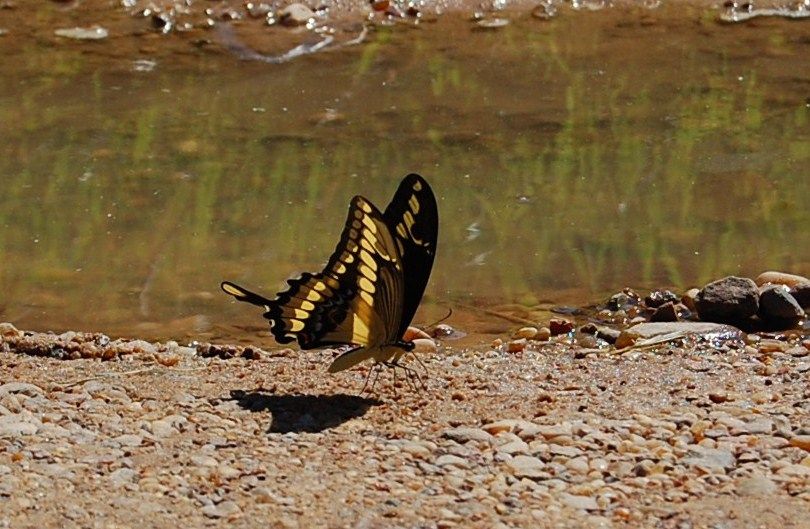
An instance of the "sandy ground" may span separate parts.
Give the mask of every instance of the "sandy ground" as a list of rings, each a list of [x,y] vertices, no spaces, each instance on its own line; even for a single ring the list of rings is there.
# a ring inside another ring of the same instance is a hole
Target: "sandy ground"
[[[232,526],[237,527],[469,527],[810,528],[810,341],[798,337],[709,345],[671,343],[621,354],[580,348],[563,335],[548,342],[529,341],[521,352],[507,353],[508,345],[458,347],[447,341],[435,353],[421,355],[430,374],[426,388],[412,389],[400,374],[394,386],[391,371],[382,373],[373,393],[358,397],[366,372],[363,368],[335,375],[325,373],[334,351],[248,350],[248,359],[241,348],[119,342],[119,355],[108,361],[93,359],[62,360],[19,353],[19,335],[6,326],[0,362],[0,528],[78,527],[103,528]]]

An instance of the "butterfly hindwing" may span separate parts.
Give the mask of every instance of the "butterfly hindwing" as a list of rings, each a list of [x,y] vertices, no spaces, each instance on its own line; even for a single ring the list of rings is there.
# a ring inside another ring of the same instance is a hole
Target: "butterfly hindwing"
[[[397,337],[401,338],[413,318],[421,300],[431,272],[435,256],[438,233],[438,209],[436,199],[428,183],[418,174],[410,174],[404,178],[383,215],[390,230],[395,239],[402,261],[404,271],[404,279],[402,316],[398,326]]]

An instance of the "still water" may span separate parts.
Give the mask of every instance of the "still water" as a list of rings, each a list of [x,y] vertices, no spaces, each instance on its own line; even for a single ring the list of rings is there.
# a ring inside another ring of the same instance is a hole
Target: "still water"
[[[226,278],[272,295],[294,273],[319,269],[335,246],[350,198],[360,192],[383,208],[404,174],[418,171],[431,182],[438,197],[441,218],[439,251],[421,320],[442,314],[446,305],[588,303],[622,287],[691,286],[731,273],[754,275],[767,268],[810,273],[810,23],[768,20],[728,27],[697,11],[567,13],[549,22],[522,16],[498,30],[475,31],[468,21],[445,19],[418,27],[377,28],[365,43],[274,65],[213,54],[162,56],[150,64],[148,53],[120,56],[96,44],[58,48],[33,46],[3,61],[0,82],[0,318],[31,330],[91,330],[156,338],[227,335],[230,324],[263,327],[254,310],[231,302],[217,287]]]

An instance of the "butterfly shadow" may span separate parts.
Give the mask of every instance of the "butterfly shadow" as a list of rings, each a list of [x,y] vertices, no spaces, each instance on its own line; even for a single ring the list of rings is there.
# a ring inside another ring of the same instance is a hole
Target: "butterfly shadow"
[[[364,415],[370,407],[383,403],[376,399],[344,394],[328,395],[287,394],[281,395],[257,391],[231,390],[231,399],[244,409],[255,412],[269,411],[273,418],[267,433],[309,432],[314,434],[337,426],[351,419]]]

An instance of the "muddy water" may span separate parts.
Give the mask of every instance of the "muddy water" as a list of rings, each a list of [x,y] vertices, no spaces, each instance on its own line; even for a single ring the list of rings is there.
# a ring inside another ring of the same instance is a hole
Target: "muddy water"
[[[125,54],[114,53],[117,42],[72,44],[38,41],[3,59],[0,81],[0,281],[0,316],[25,328],[93,330],[158,338],[235,334],[233,323],[252,332],[262,327],[254,310],[231,303],[217,288],[225,277],[271,294],[292,274],[321,267],[337,240],[350,196],[361,192],[383,208],[403,174],[418,171],[430,180],[440,200],[440,249],[421,320],[444,313],[443,305],[519,303],[528,307],[592,301],[620,287],[691,286],[728,273],[755,274],[768,267],[810,273],[810,67],[810,24],[766,19],[736,26],[717,25],[712,14],[689,8],[683,15],[672,10],[565,13],[550,22],[515,15],[510,26],[476,32],[469,21],[447,18],[417,27],[377,28],[362,45],[323,52],[276,66],[206,51],[162,52],[159,40]]]

